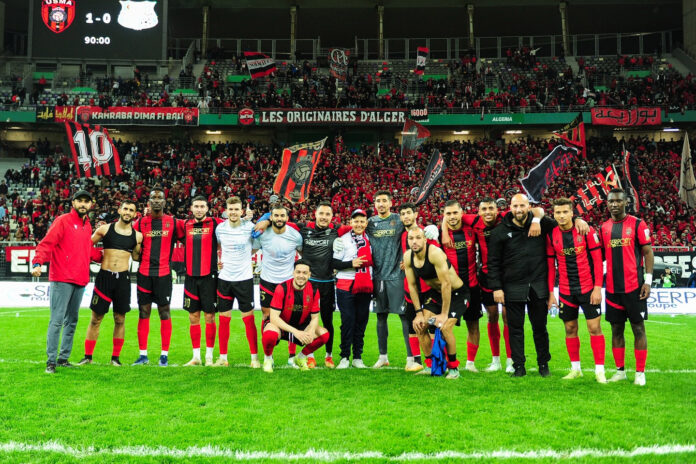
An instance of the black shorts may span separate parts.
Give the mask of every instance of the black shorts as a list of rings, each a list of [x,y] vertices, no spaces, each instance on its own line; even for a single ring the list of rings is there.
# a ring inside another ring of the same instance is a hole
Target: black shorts
[[[601,305],[590,305],[590,299],[591,291],[584,294],[576,295],[569,295],[559,294],[559,318],[565,322],[578,319],[579,309],[581,306],[586,320],[591,320],[601,316]]]
[[[292,333],[280,329],[280,335],[276,345],[281,341],[279,340],[284,340],[299,346],[304,346],[304,343],[297,339],[295,337]],[[306,322],[300,325],[297,329],[302,331],[306,329],[309,325],[311,318],[309,318]],[[270,319],[266,319],[262,324],[262,333],[268,323],[270,323]]]
[[[462,317],[466,314],[469,307],[469,300],[468,287],[464,286],[460,288],[452,291],[451,296],[449,318],[456,318],[458,324]],[[421,295],[422,301],[423,309],[428,311],[436,315],[440,315],[442,308],[442,298],[441,293],[433,289]],[[467,320],[477,320],[480,315],[480,307],[478,311],[479,315],[476,319],[464,319]]]
[[[322,282],[309,280],[314,290],[318,290],[320,297],[320,311],[322,314],[333,313],[336,308],[335,282],[333,281]]]
[[[477,287],[469,287],[469,305],[463,317],[467,321],[474,321],[480,319],[483,314],[481,303],[482,305],[482,299],[481,297],[482,291],[480,287],[476,286]]]
[[[487,308],[493,306],[497,307],[499,305],[494,300],[493,292],[494,291],[482,288],[480,290],[481,301],[483,305]]]
[[[111,271],[100,269],[96,277],[94,287],[93,294],[89,308],[97,314],[103,315],[108,313],[110,304],[113,304],[114,313],[125,314],[130,311],[131,285],[130,279],[128,271],[116,273]]]
[[[271,303],[275,289],[280,284],[276,284],[260,279],[260,292],[261,308],[270,308]]]
[[[253,279],[249,279],[241,281],[228,281],[218,278],[217,281],[217,312],[226,312],[233,309],[234,300],[237,300],[239,311],[246,312],[253,310],[254,306],[254,294]]]
[[[163,306],[170,305],[172,290],[172,279],[171,275],[159,276],[145,276],[139,273],[137,275],[137,300],[139,305],[145,305],[155,303],[158,307]]]
[[[210,314],[216,312],[216,276],[213,274],[206,276],[186,276],[184,286],[184,299],[183,308],[190,313],[202,311]]]
[[[605,297],[606,306],[605,309],[605,317],[608,322],[613,323],[620,323],[628,320],[632,323],[639,323],[648,319],[647,299],[640,300],[640,288],[630,293],[612,293],[606,292]]]

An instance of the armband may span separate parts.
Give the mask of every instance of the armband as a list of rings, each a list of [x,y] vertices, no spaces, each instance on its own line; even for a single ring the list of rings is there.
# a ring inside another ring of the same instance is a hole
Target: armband
[[[653,276],[651,273],[647,273],[644,275],[645,279],[645,284],[651,285],[653,280]]]

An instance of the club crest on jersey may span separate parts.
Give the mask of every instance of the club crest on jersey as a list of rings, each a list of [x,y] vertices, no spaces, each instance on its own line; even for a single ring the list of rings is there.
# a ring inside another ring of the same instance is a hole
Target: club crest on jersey
[[[153,1],[120,0],[121,8],[118,18],[118,23],[125,28],[138,31],[152,28],[158,25],[158,18],[154,8],[157,2]]]
[[[41,17],[45,25],[54,33],[60,33],[67,29],[74,21],[76,14],[76,0],[43,0],[41,6]]]
[[[577,236],[576,239],[576,241],[578,244],[582,243],[582,238],[581,236]]]

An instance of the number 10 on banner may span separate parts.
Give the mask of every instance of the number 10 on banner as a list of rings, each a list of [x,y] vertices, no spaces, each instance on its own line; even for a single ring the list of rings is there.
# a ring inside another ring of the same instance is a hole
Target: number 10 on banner
[[[67,133],[77,170],[79,176],[91,177],[93,175],[112,175],[121,173],[120,160],[115,148],[106,128],[102,128],[98,125],[93,128],[88,125],[82,125],[78,123],[70,122],[66,122],[66,127]]]

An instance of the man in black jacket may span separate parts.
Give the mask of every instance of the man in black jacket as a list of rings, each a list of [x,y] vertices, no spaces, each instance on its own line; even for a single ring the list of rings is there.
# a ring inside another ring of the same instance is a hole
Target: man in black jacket
[[[494,302],[506,305],[514,372],[513,376],[518,377],[526,376],[524,348],[524,319],[526,306],[532,327],[540,375],[545,378],[550,375],[548,363],[551,358],[549,350],[549,339],[547,329],[547,303],[549,295],[547,281],[548,268],[546,260],[546,236],[557,223],[549,217],[533,218],[527,197],[522,194],[517,194],[511,200],[511,211],[493,231],[490,238],[488,263],[489,275],[489,284],[494,293]],[[541,234],[536,236],[529,235],[529,228],[537,222],[541,227]]]

